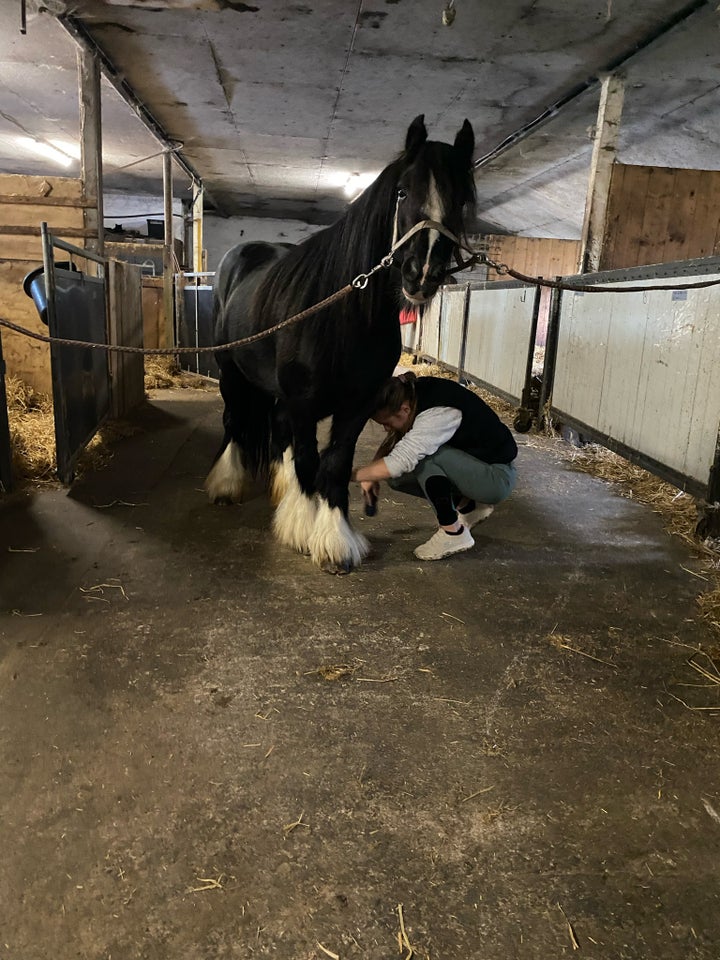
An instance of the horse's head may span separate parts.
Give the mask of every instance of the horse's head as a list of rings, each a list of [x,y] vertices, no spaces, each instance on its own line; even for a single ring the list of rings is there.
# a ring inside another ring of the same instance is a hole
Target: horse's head
[[[408,129],[403,157],[404,167],[398,182],[396,225],[395,234],[397,240],[421,221],[430,220],[442,225],[454,236],[460,238],[464,233],[465,209],[474,204],[475,194],[472,166],[474,136],[471,124],[465,120],[452,145],[428,140],[423,115],[414,120]],[[424,228],[412,235],[396,252],[394,262],[401,269],[403,295],[412,304],[422,304],[432,298],[443,281],[455,247],[454,241],[436,229]]]

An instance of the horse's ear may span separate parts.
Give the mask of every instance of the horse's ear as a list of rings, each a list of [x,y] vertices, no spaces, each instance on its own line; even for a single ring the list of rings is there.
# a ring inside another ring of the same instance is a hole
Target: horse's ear
[[[454,143],[455,148],[461,152],[463,159],[469,167],[472,159],[475,143],[473,128],[466,118],[456,137]]]
[[[409,157],[414,157],[427,139],[427,131],[424,122],[424,114],[421,114],[413,120],[408,129],[406,137],[405,152]]]

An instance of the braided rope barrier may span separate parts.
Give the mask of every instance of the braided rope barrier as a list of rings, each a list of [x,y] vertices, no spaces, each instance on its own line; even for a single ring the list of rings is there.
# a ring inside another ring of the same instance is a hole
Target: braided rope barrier
[[[474,251],[441,224],[431,220],[425,220],[416,224],[402,237],[393,244],[388,254],[366,273],[361,273],[345,286],[321,301],[262,331],[227,343],[213,346],[199,346],[163,348],[149,348],[92,342],[44,335],[0,317],[0,326],[34,340],[51,344],[104,350],[108,352],[136,354],[151,356],[226,352],[265,339],[282,329],[310,317],[345,297],[354,290],[364,290],[372,276],[378,271],[392,266],[394,253],[408,239],[422,228],[438,230],[454,242],[458,250],[465,250],[470,255],[464,262],[458,254],[458,268],[446,272],[448,276],[477,264],[485,265],[494,270],[501,276],[507,276],[529,285],[586,293],[627,293],[700,289],[720,284],[720,278],[683,284],[662,284],[619,286],[607,286],[600,284],[581,284],[530,276],[515,270],[508,265],[491,260],[484,252]]]

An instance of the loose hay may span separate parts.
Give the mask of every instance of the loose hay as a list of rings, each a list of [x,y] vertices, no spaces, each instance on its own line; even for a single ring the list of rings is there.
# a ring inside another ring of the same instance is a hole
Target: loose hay
[[[144,384],[146,389],[168,389],[179,385],[182,373],[177,357],[153,356],[144,357]]]
[[[698,599],[698,603],[701,609],[703,617],[720,632],[720,584],[714,588],[703,594]]]
[[[54,415],[52,396],[36,390],[20,378],[7,376],[5,382],[7,396],[13,476],[18,483],[44,484],[57,482]],[[216,386],[205,378],[181,370],[176,357],[153,357],[145,357],[145,389],[166,389],[173,388],[215,390]],[[112,457],[111,447],[118,440],[138,432],[139,428],[120,419],[104,423],[79,457],[76,467],[76,475],[105,466]]]
[[[51,396],[38,391],[17,377],[7,376],[6,384],[13,475],[18,483],[31,483],[40,484],[57,482],[54,415]],[[123,421],[110,421],[102,426],[78,459],[76,470],[77,475],[103,466],[112,458],[111,445],[119,439],[137,432],[138,428]]]
[[[157,389],[168,389],[173,388],[207,390],[213,391],[217,388],[213,382],[202,376],[181,369],[178,356],[145,356],[144,361],[144,368],[145,372],[144,385],[146,390]]]
[[[345,663],[341,664],[328,664],[322,665],[312,672],[317,674],[323,679],[330,682],[345,679],[351,678],[357,668]]]
[[[55,436],[52,399],[47,395],[36,391],[28,384],[14,376],[8,376],[5,381],[7,396],[13,476],[19,481],[49,482],[55,480]]]

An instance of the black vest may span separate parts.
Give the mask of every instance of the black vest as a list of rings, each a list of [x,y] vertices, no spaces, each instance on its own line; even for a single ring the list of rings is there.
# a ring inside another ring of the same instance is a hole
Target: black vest
[[[461,424],[447,444],[462,450],[487,463],[509,463],[517,457],[517,447],[511,432],[492,409],[475,393],[454,381],[435,377],[419,377],[415,382],[417,402],[416,415],[433,407],[451,407],[459,410],[462,416]]]

